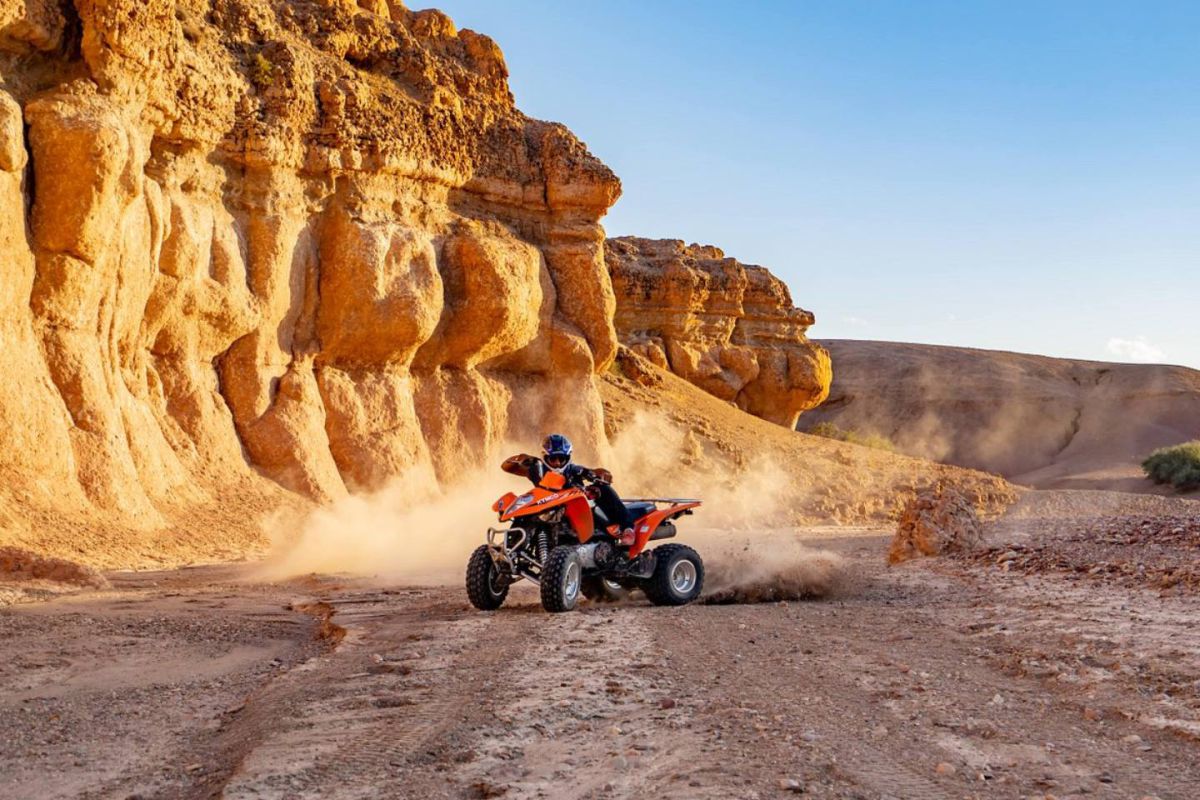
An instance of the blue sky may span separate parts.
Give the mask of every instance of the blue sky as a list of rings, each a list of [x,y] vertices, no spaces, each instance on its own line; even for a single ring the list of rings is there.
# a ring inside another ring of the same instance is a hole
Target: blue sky
[[[1200,366],[1200,2],[851,0],[752,3],[612,0],[583,4],[542,0],[437,0],[458,24],[494,37],[506,54],[517,103],[529,115],[564,122],[622,177],[625,194],[604,221],[610,235],[634,234],[715,244],[744,262],[765,264],[789,283],[796,303],[816,313],[813,337],[871,338],[961,345],[1105,360],[1140,360]]]

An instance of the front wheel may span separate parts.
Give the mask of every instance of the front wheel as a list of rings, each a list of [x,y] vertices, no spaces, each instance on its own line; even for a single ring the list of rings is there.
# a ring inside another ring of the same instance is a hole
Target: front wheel
[[[581,587],[582,594],[592,602],[601,603],[615,603],[625,601],[631,595],[631,590],[613,580],[593,575],[584,578]]]
[[[506,598],[511,581],[507,575],[501,573],[490,553],[487,545],[481,545],[472,554],[469,560],[466,573],[466,590],[471,603],[478,609],[488,611],[498,609]]]
[[[570,611],[576,607],[581,591],[583,580],[583,568],[577,549],[572,546],[558,546],[550,552],[540,576],[540,592],[542,604],[546,611],[554,613]]]
[[[656,605],[680,606],[689,603],[699,596],[703,587],[704,573],[703,563],[699,555],[690,547],[678,544],[668,544],[654,549],[655,565],[653,574],[642,583],[643,589],[649,600]]]

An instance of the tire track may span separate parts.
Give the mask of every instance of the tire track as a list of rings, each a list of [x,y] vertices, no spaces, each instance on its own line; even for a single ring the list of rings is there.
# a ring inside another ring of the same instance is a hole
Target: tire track
[[[348,634],[340,650],[296,677],[302,687],[286,713],[274,719],[273,732],[244,755],[237,772],[223,789],[227,799],[298,795],[335,798],[415,797],[407,780],[415,765],[443,757],[440,740],[456,732],[488,678],[505,671],[520,649],[536,641],[535,618],[525,614],[492,615],[466,612],[447,590],[431,590],[414,599],[411,594],[358,596],[330,600]]]

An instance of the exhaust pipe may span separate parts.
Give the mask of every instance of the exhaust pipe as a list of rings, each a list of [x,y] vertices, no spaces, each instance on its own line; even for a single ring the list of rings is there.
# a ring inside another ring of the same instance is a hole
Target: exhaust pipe
[[[600,546],[601,542],[593,542],[579,546],[575,549],[579,556],[581,565],[585,569],[597,569],[596,552]]]

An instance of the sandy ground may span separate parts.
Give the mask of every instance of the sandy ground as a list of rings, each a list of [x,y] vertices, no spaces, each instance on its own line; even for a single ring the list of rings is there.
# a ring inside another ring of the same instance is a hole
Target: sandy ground
[[[657,609],[641,602],[546,616],[529,589],[516,591],[502,611],[485,615],[468,608],[460,587],[396,587],[324,577],[266,586],[246,580],[247,567],[211,567],[158,573],[110,574],[112,589],[11,606],[0,612],[0,796],[7,798],[464,798],[730,798],[802,796],[837,798],[1195,798],[1200,776],[1200,597],[1099,573],[1039,567],[1037,560],[941,559],[884,567],[887,535],[869,530],[798,529],[789,533],[844,556],[849,571],[837,596],[818,601]],[[1043,517],[1026,513],[995,529],[996,538],[1028,539],[1032,519],[1043,541],[1056,536]]]

